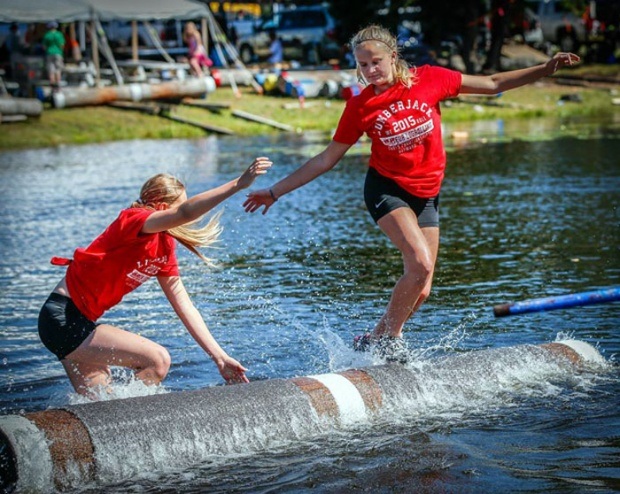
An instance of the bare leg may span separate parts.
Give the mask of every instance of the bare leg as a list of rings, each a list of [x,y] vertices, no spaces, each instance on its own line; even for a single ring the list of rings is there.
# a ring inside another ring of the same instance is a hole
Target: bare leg
[[[204,74],[201,66],[197,58],[196,59],[195,57],[190,59],[190,65],[194,74],[198,77],[200,77],[204,76]]]
[[[378,225],[400,251],[403,257],[404,273],[395,285],[386,311],[374,329],[374,336],[387,335],[401,337],[403,325],[429,295],[439,243],[439,229],[434,227],[421,229],[418,225],[415,213],[408,208],[400,208],[393,211],[379,220]]]
[[[439,227],[425,227],[421,229],[432,252],[432,270],[428,279],[428,281],[416,303],[408,319],[414,314],[430,295],[434,274],[435,267],[438,254],[439,244]]]
[[[68,355],[62,362],[76,392],[88,395],[90,388],[101,385],[106,387],[110,383],[110,373],[109,366],[116,366],[127,367],[135,371],[135,376],[147,384],[159,384],[166,376],[170,366],[170,356],[165,348],[152,341],[135,334],[110,325],[102,324],[75,350]]]

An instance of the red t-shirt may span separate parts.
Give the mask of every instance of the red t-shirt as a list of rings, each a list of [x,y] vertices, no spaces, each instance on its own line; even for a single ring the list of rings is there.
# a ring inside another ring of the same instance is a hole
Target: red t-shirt
[[[95,321],[107,310],[119,303],[125,295],[138,287],[149,278],[155,276],[178,276],[179,272],[175,250],[176,246],[174,238],[165,231],[154,234],[142,234],[141,230],[147,218],[153,211],[140,208],[130,208],[122,211],[115,221],[86,248],[77,248],[72,261],[69,265],[66,275],[67,284],[71,298],[80,311],[90,320]]]
[[[425,198],[436,196],[439,192],[444,175],[446,156],[442,140],[439,101],[457,96],[461,86],[462,77],[460,72],[440,67],[425,65],[411,70],[416,81],[410,89],[398,83],[376,96],[373,85],[369,85],[357,96],[349,99],[340,120],[333,140],[340,143],[353,145],[365,132],[372,141],[369,166],[376,169],[381,175],[392,179],[411,194]]]

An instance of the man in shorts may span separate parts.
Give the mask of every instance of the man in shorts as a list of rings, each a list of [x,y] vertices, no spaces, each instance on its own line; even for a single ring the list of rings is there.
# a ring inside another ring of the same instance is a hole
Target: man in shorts
[[[42,39],[42,45],[44,49],[46,57],[46,66],[49,80],[53,93],[59,90],[64,62],[63,55],[64,51],[65,39],[64,35],[58,29],[58,24],[55,22],[51,22],[46,25],[48,29]]]

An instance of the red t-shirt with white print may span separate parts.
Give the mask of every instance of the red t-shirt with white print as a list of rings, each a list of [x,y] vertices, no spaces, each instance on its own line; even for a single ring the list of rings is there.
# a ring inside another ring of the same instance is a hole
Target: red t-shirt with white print
[[[166,232],[151,234],[140,233],[146,220],[153,211],[141,208],[130,208],[122,211],[116,219],[86,248],[75,249],[73,260],[69,265],[66,275],[67,284],[70,296],[77,307],[89,320],[95,321],[107,310],[119,303],[125,295],[138,287],[149,278],[155,276],[178,276],[179,272],[177,263],[175,239]]]
[[[353,145],[365,132],[371,140],[371,153],[369,166],[376,169],[380,174],[393,180],[404,189],[418,197],[427,198],[436,196],[439,192],[444,175],[446,155],[442,140],[441,126],[440,101],[457,96],[461,87],[462,77],[460,72],[440,67],[424,65],[411,70],[415,82],[410,88],[398,83],[376,96],[373,85],[369,85],[358,95],[349,99],[340,120],[333,140],[340,143]]]

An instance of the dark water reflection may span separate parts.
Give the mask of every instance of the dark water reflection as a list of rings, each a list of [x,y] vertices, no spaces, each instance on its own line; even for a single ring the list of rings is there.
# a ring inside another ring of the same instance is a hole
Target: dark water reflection
[[[615,361],[620,348],[618,304],[609,304],[495,320],[490,307],[499,302],[620,285],[620,140],[617,123],[610,122],[601,132],[567,133],[553,140],[516,140],[478,145],[491,131],[475,133],[469,146],[450,146],[448,171],[441,199],[442,238],[433,296],[407,327],[406,337],[425,359],[452,352],[553,341],[561,333],[596,344],[606,358]],[[186,471],[138,479],[107,487],[106,492],[606,492],[618,489],[620,443],[618,406],[619,381],[617,369],[604,376],[582,375],[567,383],[542,382],[539,386],[508,390],[503,400],[420,416],[390,418],[371,430],[350,431],[256,455],[217,459]],[[189,291],[221,345],[250,368],[251,379],[297,376],[339,370],[356,364],[347,348],[353,334],[371,328],[379,316],[402,269],[400,257],[370,220],[361,195],[366,163],[366,145],[361,144],[332,172],[282,200],[265,216],[243,214],[241,194],[226,204],[221,249],[213,252],[224,269],[209,272],[188,254],[180,253],[181,268]],[[132,142],[0,154],[0,205],[2,212],[0,275],[0,414],[54,407],[75,400],[58,363],[42,349],[35,330],[38,308],[62,271],[48,264],[51,255],[67,255],[94,237],[120,209],[134,199],[144,179],[162,170],[180,175],[192,193],[236,177],[255,155],[269,155],[276,164],[269,177],[258,182],[257,188],[285,176],[325,144],[324,136],[280,136],[248,139],[210,138],[198,141]],[[219,374],[181,327],[154,282],[133,293],[108,318],[157,341],[170,349],[174,365],[165,386],[169,392],[221,384]],[[518,133],[506,123],[502,133]]]

